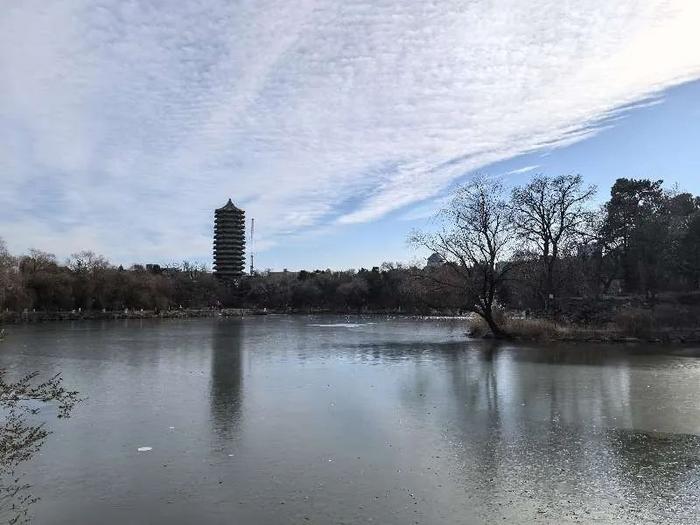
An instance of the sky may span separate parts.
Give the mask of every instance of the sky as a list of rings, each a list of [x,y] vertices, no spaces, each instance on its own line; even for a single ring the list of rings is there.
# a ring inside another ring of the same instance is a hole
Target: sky
[[[139,0],[4,0],[0,24],[0,235],[14,254],[40,248],[61,258],[88,248],[120,264],[195,260],[211,265],[213,210],[231,199],[255,220],[254,252],[257,268],[366,268],[388,261],[415,262],[425,255],[407,246],[406,237],[413,228],[424,228],[452,190],[478,172],[498,176],[508,185],[522,184],[535,174],[578,173],[599,187],[598,201],[603,202],[616,177],[649,177],[700,194],[700,3],[696,0],[471,0],[345,0]]]

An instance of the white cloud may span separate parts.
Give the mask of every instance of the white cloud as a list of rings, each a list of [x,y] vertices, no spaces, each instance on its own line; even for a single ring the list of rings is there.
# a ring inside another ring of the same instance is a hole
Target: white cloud
[[[395,209],[435,197],[464,172],[546,146],[561,146],[594,134],[598,124],[620,106],[636,103],[670,86],[700,77],[700,4],[694,0],[678,1],[592,0],[588,2],[545,0],[370,2],[260,0],[256,1],[186,0],[164,4],[151,1],[6,0],[0,20],[0,133],[4,138],[0,147],[0,219],[10,247],[21,249],[49,240],[56,251],[80,238],[120,260],[167,259],[208,253],[212,209],[231,196],[255,218],[261,246],[269,246],[285,235],[328,223],[343,224],[371,221]]]
[[[540,166],[538,165],[530,165],[526,166],[509,171],[504,175],[509,175],[527,173],[532,171],[538,168]]]

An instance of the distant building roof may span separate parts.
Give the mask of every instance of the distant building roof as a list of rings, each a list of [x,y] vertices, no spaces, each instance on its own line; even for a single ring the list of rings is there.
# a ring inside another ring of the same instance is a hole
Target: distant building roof
[[[295,278],[298,276],[299,272],[293,271],[289,271],[285,269],[286,270],[280,271],[271,271],[267,273],[268,276],[274,278]]]
[[[217,211],[220,210],[244,211],[235,206],[230,198],[229,198],[226,204],[222,207],[217,209]]]
[[[438,253],[434,252],[436,253],[431,254],[427,259],[427,265],[430,266],[436,266],[441,265],[445,263],[445,259]]]

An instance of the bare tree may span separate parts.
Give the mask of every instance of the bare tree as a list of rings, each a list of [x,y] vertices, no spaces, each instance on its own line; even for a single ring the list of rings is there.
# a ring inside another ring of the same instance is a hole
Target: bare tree
[[[438,215],[439,231],[429,233],[414,232],[410,239],[413,244],[420,245],[440,255],[446,263],[438,269],[426,269],[424,273],[438,287],[458,289],[464,301],[464,308],[482,317],[495,337],[503,337],[507,335],[496,318],[497,296],[509,270],[507,258],[510,252],[511,223],[501,184],[491,179],[480,176],[457,190],[451,202]]]
[[[522,241],[524,249],[536,255],[541,263],[541,279],[537,290],[545,311],[549,311],[558,288],[557,271],[561,256],[586,237],[594,214],[588,208],[588,203],[597,191],[595,186],[584,186],[581,175],[568,175],[551,178],[539,175],[524,186],[514,188],[511,199],[512,220],[516,232]]]
[[[205,265],[196,261],[183,260],[180,265],[173,265],[173,267],[176,267],[182,272],[190,279],[195,280],[203,274],[207,273],[207,269]]]
[[[67,261],[67,265],[74,273],[92,273],[109,268],[110,266],[109,261],[103,256],[89,250],[84,250],[79,252],[71,254]]]
[[[0,237],[0,310],[5,308],[8,301],[8,297],[14,294],[17,288],[21,286],[18,268],[17,259],[10,254],[3,239]]]
[[[73,293],[76,301],[76,306],[88,309],[94,308],[96,306],[103,307],[106,301],[105,292],[106,271],[110,269],[111,265],[105,257],[88,250],[84,250],[76,253],[71,254],[67,261],[67,266],[73,273],[75,280]]]

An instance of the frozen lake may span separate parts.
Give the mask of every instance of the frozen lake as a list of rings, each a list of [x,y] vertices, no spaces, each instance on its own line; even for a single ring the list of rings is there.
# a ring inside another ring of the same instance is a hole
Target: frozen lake
[[[62,372],[67,386],[88,397],[67,421],[46,419],[53,433],[42,450],[24,469],[40,501],[31,508],[35,524],[122,523],[378,524],[597,523],[697,523],[700,519],[700,350],[596,345],[525,346],[466,340],[464,321],[310,316],[262,316],[242,319],[60,323],[8,327],[6,340],[0,346],[0,364],[13,376],[27,371]]]

